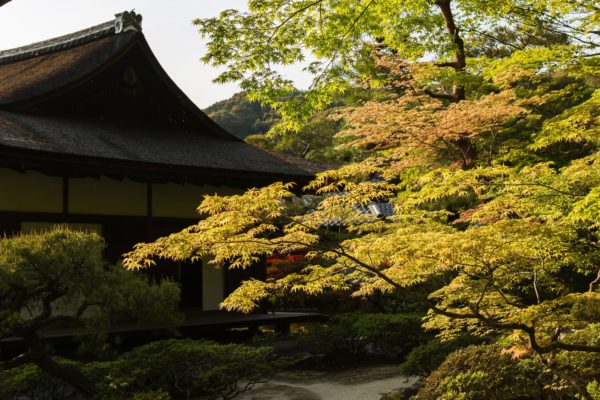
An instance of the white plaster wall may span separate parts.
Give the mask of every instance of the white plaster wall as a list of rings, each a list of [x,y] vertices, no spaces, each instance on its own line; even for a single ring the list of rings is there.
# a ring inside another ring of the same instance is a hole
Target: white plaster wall
[[[222,195],[227,195],[241,193],[241,190],[225,187],[217,187],[206,185],[200,186],[189,184],[180,184],[169,183],[165,184],[152,184],[153,198],[153,202],[152,206],[153,212],[153,216],[162,217],[198,218],[199,216],[196,210],[202,201],[204,196],[217,194]]]
[[[147,191],[146,184],[125,180],[121,181],[103,177],[99,179],[87,178],[69,178],[69,213],[78,214],[86,214],[136,216],[145,216],[147,212]]]
[[[0,168],[0,211],[31,212],[37,212],[58,213],[62,212],[62,178],[48,176],[34,172],[21,173],[5,168]]]

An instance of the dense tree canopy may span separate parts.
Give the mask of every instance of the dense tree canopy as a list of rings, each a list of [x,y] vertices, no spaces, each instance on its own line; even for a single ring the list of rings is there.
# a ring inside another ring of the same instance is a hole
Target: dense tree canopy
[[[367,0],[290,0],[249,0],[247,12],[224,10],[219,17],[195,20],[202,34],[209,38],[208,51],[202,60],[216,66],[225,66],[225,71],[215,80],[219,82],[239,81],[252,99],[271,104],[284,117],[280,128],[298,130],[300,121],[306,121],[315,110],[321,110],[354,83],[368,81],[372,87],[381,84],[373,64],[373,52],[393,54],[410,61],[431,60],[430,66],[440,79],[422,83],[431,95],[456,100],[464,98],[465,71],[468,55],[482,54],[482,42],[491,43],[495,53],[502,54],[508,49],[522,50],[533,46],[564,41],[569,38],[583,50],[594,48],[598,42],[600,12],[594,0],[559,1],[551,0],[522,1],[518,0],[483,1],[475,0],[399,0],[389,1]],[[315,79],[306,97],[289,101],[289,95],[295,91],[292,81],[277,72],[277,66],[300,63]]]
[[[182,259],[211,256],[215,265],[246,269],[272,254],[304,252],[311,262],[304,270],[268,281],[248,280],[222,303],[226,309],[250,311],[268,296],[284,292],[320,293],[342,289],[357,297],[398,292],[427,282],[434,288],[422,304],[430,310],[424,324],[445,339],[465,333],[500,338],[501,349],[517,358],[535,356],[554,381],[548,386],[557,394],[591,399],[600,377],[596,368],[600,351],[597,339],[600,316],[600,256],[598,229],[600,222],[600,183],[598,141],[600,134],[600,61],[597,42],[600,10],[593,1],[347,1],[256,1],[249,1],[250,14],[227,11],[218,18],[197,22],[212,41],[205,60],[230,67],[220,80],[241,80],[255,97],[273,102],[290,129],[347,87],[361,83],[388,91],[384,98],[340,110],[335,117],[346,122],[338,136],[347,148],[368,150],[369,158],[318,175],[301,199],[292,193],[291,184],[279,183],[232,197],[207,196],[199,207],[205,218],[182,232],[137,247],[125,260],[129,268],[149,267],[156,258]],[[309,67],[318,77],[302,103],[280,100],[291,87],[267,66],[301,61],[308,50],[318,61]],[[379,201],[394,205],[392,217],[364,211]]]

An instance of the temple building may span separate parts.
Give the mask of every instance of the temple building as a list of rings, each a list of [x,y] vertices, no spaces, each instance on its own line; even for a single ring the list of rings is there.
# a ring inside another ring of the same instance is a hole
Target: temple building
[[[60,223],[102,234],[107,243],[106,257],[114,263],[136,243],[153,239],[181,229],[197,221],[196,208],[205,194],[231,194],[277,181],[293,181],[301,185],[309,181],[316,171],[312,165],[265,152],[238,139],[218,126],[191,102],[167,75],[153,54],[141,30],[141,16],[127,12],[117,15],[116,19],[81,31],[14,49],[0,51],[0,234],[39,231]],[[205,310],[215,309],[224,296],[236,287],[245,276],[197,264],[183,266],[172,262],[151,272],[181,283],[183,305]]]

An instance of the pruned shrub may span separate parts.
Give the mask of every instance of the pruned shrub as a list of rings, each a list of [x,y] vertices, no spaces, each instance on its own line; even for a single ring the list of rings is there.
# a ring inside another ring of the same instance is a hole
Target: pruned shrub
[[[252,388],[255,383],[267,381],[286,364],[285,360],[274,357],[270,347],[253,347],[236,344],[219,344],[215,342],[171,339],[150,343],[136,348],[122,355],[115,361],[94,362],[85,364],[66,360],[60,362],[76,365],[85,375],[97,384],[97,394],[93,400],[164,400],[202,396],[209,399],[229,400]],[[0,399],[63,400],[74,398],[75,392],[68,384],[49,376],[33,364],[27,364],[20,367],[0,372]]]
[[[396,358],[404,354],[415,346],[423,342],[427,336],[421,328],[421,317],[417,314],[387,314],[365,313],[348,313],[338,315],[332,318],[328,324],[321,324],[310,327],[307,333],[300,338],[306,350],[315,353],[333,353],[368,354]]]
[[[552,382],[552,377],[542,364],[533,358],[513,359],[509,354],[503,354],[500,347],[495,345],[480,345],[467,347],[456,351],[449,355],[443,363],[424,381],[423,386],[412,400],[479,400],[483,399],[498,400],[537,399],[560,399],[559,394],[547,388],[548,383]]]
[[[75,393],[74,389],[66,383],[48,375],[39,368],[33,364],[26,364],[19,367],[8,370],[0,370],[0,399],[4,400],[21,399],[44,400],[62,400],[72,397]],[[75,363],[62,360],[58,361],[62,364],[66,363],[73,364]]]
[[[140,393],[146,391],[165,391],[173,398],[187,398],[201,395],[213,399],[228,400],[252,388],[255,383],[268,381],[281,368],[285,361],[274,357],[270,347],[252,347],[236,344],[219,344],[215,342],[171,339],[149,343],[124,354],[116,361],[91,365],[88,373],[103,381],[106,393],[121,398],[127,398],[128,394]]]
[[[414,348],[409,352],[399,370],[405,375],[410,376],[420,376],[425,377],[429,375],[439,367],[444,361],[448,355],[459,349],[470,345],[481,344],[486,340],[480,337],[469,335],[460,335],[451,340],[442,341],[441,339],[436,338],[419,345]]]

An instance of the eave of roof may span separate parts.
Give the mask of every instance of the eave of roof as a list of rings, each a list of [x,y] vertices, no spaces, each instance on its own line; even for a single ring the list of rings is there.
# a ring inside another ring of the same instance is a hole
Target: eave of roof
[[[195,169],[202,174],[211,169],[227,176],[248,174],[269,176],[273,178],[304,181],[311,178],[319,168],[307,162],[295,163],[270,154],[241,141],[232,141],[221,138],[199,135],[181,128],[135,124],[118,124],[113,122],[92,120],[84,118],[52,117],[0,111],[0,142],[5,158],[13,154],[31,154],[37,152],[44,155],[43,159],[48,160],[48,153],[55,154],[54,160],[68,159],[70,163],[77,160],[86,165],[85,158],[94,159],[93,164],[106,165],[128,163],[129,171],[138,162],[141,170],[152,169],[185,170],[188,175]]]
[[[115,33],[115,22],[112,20],[82,30],[58,37],[15,48],[0,51],[0,64],[10,63],[34,57],[68,49],[74,47],[97,40],[97,39],[111,35]]]
[[[0,145],[0,168],[7,168],[23,172],[30,170],[37,171],[47,175],[61,177],[91,177],[96,178],[104,176],[116,179],[130,179],[142,182],[163,183],[167,182],[182,183],[207,184],[215,186],[226,186],[244,188],[263,186],[279,181],[292,182],[296,183],[294,190],[301,194],[302,188],[312,180],[313,176],[305,174],[300,175],[231,170],[226,169],[190,167],[183,165],[168,165],[145,162],[63,154],[58,154],[53,152],[31,151],[7,147]]]

